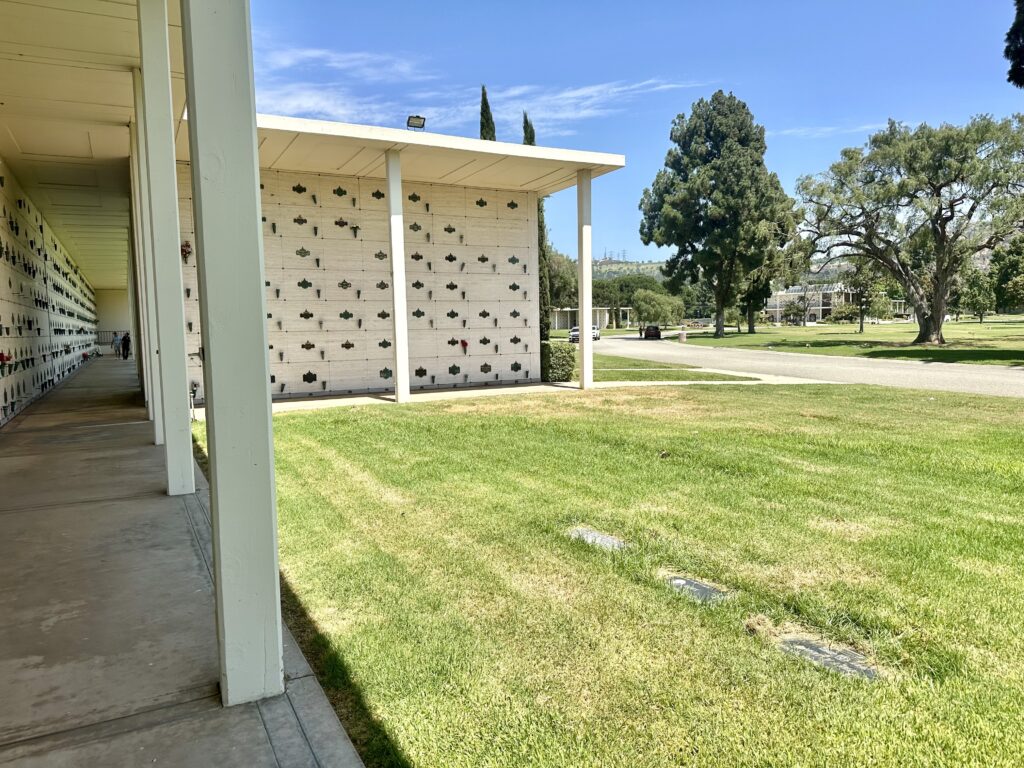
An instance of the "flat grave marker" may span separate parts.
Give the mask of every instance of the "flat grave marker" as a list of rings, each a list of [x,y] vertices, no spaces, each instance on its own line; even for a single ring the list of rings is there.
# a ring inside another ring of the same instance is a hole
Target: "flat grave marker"
[[[878,671],[865,656],[851,649],[840,646],[830,645],[826,641],[795,635],[781,637],[779,643],[783,651],[846,676],[857,677],[873,680],[878,678]]]
[[[609,551],[617,551],[622,550],[625,546],[625,542],[618,538],[598,531],[587,526],[578,526],[573,528],[569,532],[569,537]]]
[[[679,576],[669,576],[666,581],[670,587],[676,591],[684,594],[701,603],[711,603],[728,597],[728,592],[715,585],[695,579]]]

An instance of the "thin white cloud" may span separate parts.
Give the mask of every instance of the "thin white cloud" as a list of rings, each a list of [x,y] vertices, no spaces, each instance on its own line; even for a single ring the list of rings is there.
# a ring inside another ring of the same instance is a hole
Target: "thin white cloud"
[[[886,127],[887,123],[873,123],[854,126],[806,126],[767,131],[767,136],[776,136],[815,139],[826,138],[839,135],[860,134],[876,131]]]
[[[421,63],[413,58],[365,51],[334,51],[318,48],[269,48],[257,50],[255,57],[256,66],[261,75],[286,78],[297,74],[327,71],[341,72],[363,83],[403,83],[420,82],[436,79],[436,75],[424,69]]]
[[[288,83],[259,87],[256,94],[256,110],[261,113],[328,120],[342,122],[381,125],[397,125],[395,116],[401,112],[401,107],[384,99],[356,95],[338,84],[304,83]]]
[[[256,48],[254,59],[257,77],[257,109],[265,113],[402,127],[409,113],[426,116],[428,130],[475,135],[479,118],[479,85],[459,85],[446,89],[428,64],[415,58],[365,51],[334,51],[321,48],[277,47],[266,34],[255,36]],[[532,84],[516,84],[491,87],[488,92],[499,138],[517,141],[520,137],[523,110],[528,112],[542,141],[576,133],[575,124],[621,112],[647,95],[705,85],[698,82],[671,82],[658,79],[635,81],[613,81],[569,87],[555,87]]]

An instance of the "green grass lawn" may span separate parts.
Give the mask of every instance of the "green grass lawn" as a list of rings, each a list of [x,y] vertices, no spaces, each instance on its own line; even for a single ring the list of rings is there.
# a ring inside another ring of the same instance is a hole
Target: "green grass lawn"
[[[753,379],[747,377],[701,371],[690,365],[661,362],[656,362],[594,353],[594,382],[671,381],[748,381]]]
[[[1020,316],[999,316],[980,323],[973,319],[946,323],[943,330],[947,344],[940,346],[911,344],[917,332],[916,324],[901,323],[866,325],[864,334],[857,333],[857,326],[852,324],[811,326],[759,327],[754,335],[729,330],[725,339],[713,339],[709,332],[688,332],[688,342],[693,344],[818,354],[856,356],[880,359],[909,359],[930,362],[949,362],[1024,366],[1024,319]]]
[[[391,406],[350,407],[275,416],[280,545],[286,615],[368,766],[957,766],[1019,766],[1024,719],[1024,509],[1024,469],[1020,454],[1024,401],[863,387],[707,387],[618,389]],[[755,615],[854,645],[886,670],[878,682],[846,678],[781,653],[772,642],[743,628]],[[658,573],[664,569],[711,580],[736,593],[717,605],[700,605],[667,589]],[[626,538],[628,549],[612,554],[566,538],[577,523]]]

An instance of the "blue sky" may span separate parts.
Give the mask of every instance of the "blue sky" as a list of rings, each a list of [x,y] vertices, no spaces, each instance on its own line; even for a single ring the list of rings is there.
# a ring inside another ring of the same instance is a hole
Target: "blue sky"
[[[844,146],[859,145],[890,117],[910,123],[964,122],[978,112],[1002,116],[1024,109],[1024,93],[1006,84],[1002,41],[1014,13],[1012,0],[746,0],[642,2],[521,2],[349,3],[308,0],[252,0],[258,110],[262,112],[400,127],[409,113],[427,115],[429,131],[478,136],[479,85],[487,84],[499,140],[521,142],[521,111],[527,109],[536,125],[538,144],[625,153],[627,168],[594,181],[594,252],[625,250],[632,259],[664,258],[669,254],[639,243],[637,201],[663,162],[672,118],[721,87],[746,101],[769,135],[767,161],[791,194],[798,176],[824,171]],[[575,256],[575,196],[571,190],[548,199],[548,221],[555,247]]]

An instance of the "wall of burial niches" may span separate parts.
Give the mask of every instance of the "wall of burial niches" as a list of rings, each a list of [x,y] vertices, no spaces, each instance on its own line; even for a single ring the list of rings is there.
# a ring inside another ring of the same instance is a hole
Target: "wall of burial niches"
[[[0,224],[0,424],[7,422],[27,405],[82,365],[86,355],[96,349],[96,309],[94,292],[67,251],[0,158],[0,210],[3,218]]]
[[[384,180],[263,170],[261,176],[268,338],[273,398],[392,390],[394,385],[394,321],[386,191]],[[537,237],[535,194],[407,182],[403,187],[411,386],[416,389],[537,381],[540,377],[537,287]],[[201,402],[203,388],[197,278],[188,165],[179,164],[179,190],[190,384]]]

